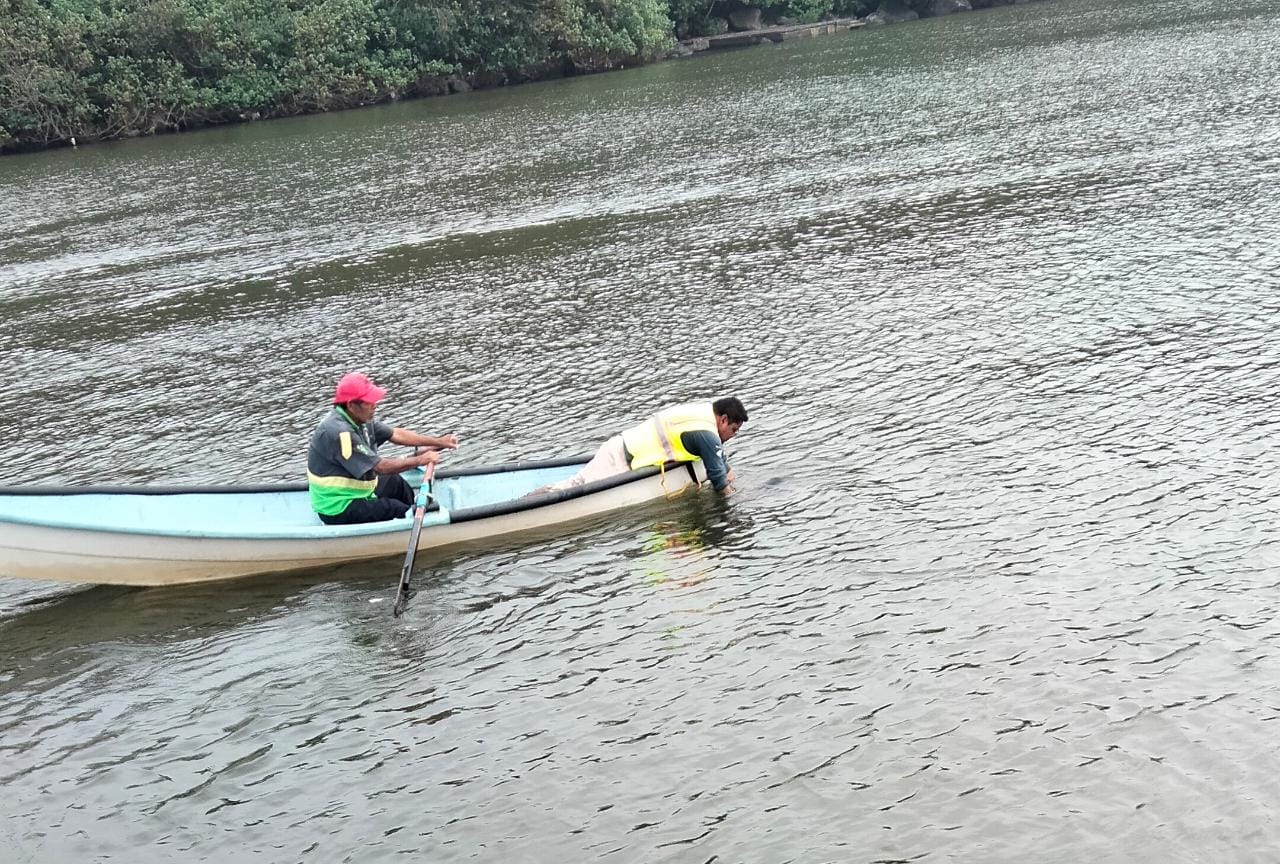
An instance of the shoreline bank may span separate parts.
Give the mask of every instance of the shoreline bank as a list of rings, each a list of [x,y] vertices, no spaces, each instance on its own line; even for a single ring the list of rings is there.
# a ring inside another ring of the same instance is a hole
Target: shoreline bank
[[[746,47],[762,44],[766,42],[777,43],[849,31],[867,26],[865,20],[854,18],[840,18],[813,23],[765,26],[758,29],[729,32],[712,36],[695,37],[678,41],[676,48],[663,59],[671,59],[711,50]]]

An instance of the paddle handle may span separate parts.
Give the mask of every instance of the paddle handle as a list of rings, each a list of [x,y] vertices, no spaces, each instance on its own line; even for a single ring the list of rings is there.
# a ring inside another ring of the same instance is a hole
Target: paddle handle
[[[432,490],[436,463],[430,463],[425,467],[423,479],[417,491],[415,498],[415,510],[424,510],[428,503],[432,497]]]

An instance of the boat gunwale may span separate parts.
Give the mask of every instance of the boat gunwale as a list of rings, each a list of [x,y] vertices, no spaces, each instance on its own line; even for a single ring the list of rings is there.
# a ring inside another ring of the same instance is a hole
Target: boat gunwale
[[[0,497],[15,496],[132,495],[243,494],[304,492],[309,490],[307,482],[288,483],[179,485],[95,485],[84,486],[66,485],[0,486]],[[439,480],[456,477],[473,476],[560,467],[587,463],[591,456],[578,456],[546,460],[515,461],[488,466],[461,467],[437,470],[434,477]]]

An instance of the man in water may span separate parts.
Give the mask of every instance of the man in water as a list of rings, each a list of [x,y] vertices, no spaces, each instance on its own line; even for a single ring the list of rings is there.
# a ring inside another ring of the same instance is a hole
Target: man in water
[[[439,462],[439,450],[457,448],[459,439],[454,435],[428,436],[373,420],[377,404],[387,393],[363,374],[350,372],[339,381],[332,401],[334,406],[312,434],[308,454],[308,481],[312,508],[323,522],[330,525],[366,523],[402,518],[414,502],[414,491],[400,475],[402,471]],[[429,449],[406,458],[385,458],[378,455],[378,447],[387,441],[402,445]]]
[[[686,462],[701,460],[705,464],[708,480],[717,491],[730,494],[734,477],[725,460],[722,445],[735,436],[748,417],[742,402],[735,397],[725,397],[712,402],[682,404],[663,409],[643,422],[608,439],[596,452],[592,459],[571,478],[540,488],[531,495],[571,488],[640,468],[664,464],[669,461]]]

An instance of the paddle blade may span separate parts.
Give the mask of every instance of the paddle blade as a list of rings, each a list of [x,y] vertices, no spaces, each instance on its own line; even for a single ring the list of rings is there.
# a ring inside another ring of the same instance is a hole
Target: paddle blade
[[[422,500],[423,496],[420,493],[418,506],[415,507],[413,524],[397,591],[396,601],[393,610],[393,617],[399,617],[407,606],[408,602],[415,593],[410,586],[412,571],[420,533],[425,512],[425,504]]]
[[[400,617],[407,608],[409,602],[417,593],[416,589],[408,588],[407,590],[403,588],[397,592],[397,596],[393,610],[393,617]]]

